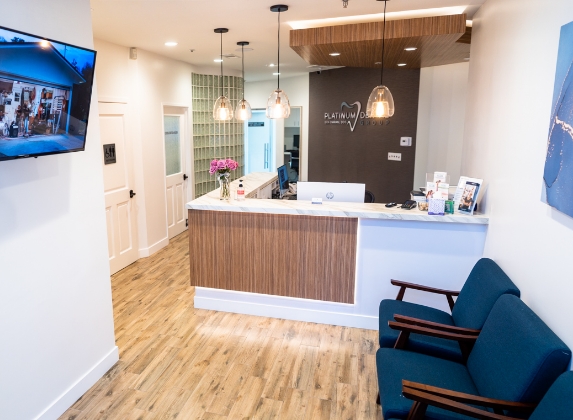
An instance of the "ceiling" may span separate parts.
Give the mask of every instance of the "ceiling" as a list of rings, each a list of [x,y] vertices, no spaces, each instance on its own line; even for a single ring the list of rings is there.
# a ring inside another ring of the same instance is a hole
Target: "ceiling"
[[[126,47],[136,47],[178,60],[205,67],[219,66],[212,61],[219,55],[220,37],[212,31],[218,27],[229,27],[229,32],[223,36],[223,53],[240,55],[240,47],[235,44],[239,41],[249,41],[253,51],[245,52],[246,81],[271,80],[276,69],[267,65],[277,62],[277,14],[269,11],[270,5],[277,4],[272,0],[91,0],[94,37]],[[289,47],[289,31],[294,28],[302,28],[382,20],[383,2],[372,0],[349,0],[348,8],[342,8],[342,0],[284,0],[290,10],[281,14],[281,77],[295,76],[315,70]],[[465,12],[470,20],[485,0],[392,0],[387,3],[388,20],[440,15]],[[224,60],[225,67],[241,71],[241,60],[237,58]],[[168,41],[175,41],[179,45],[167,48],[164,44]]]

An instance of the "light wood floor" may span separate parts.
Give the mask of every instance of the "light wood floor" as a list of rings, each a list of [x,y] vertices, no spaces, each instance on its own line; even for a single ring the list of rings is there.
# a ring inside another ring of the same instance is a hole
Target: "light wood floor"
[[[112,276],[112,285],[116,340],[120,353],[120,361],[63,415],[60,419],[210,419],[381,419],[381,411],[375,403],[377,392],[375,357],[377,333],[372,331],[195,309],[193,305],[194,288],[189,286],[188,238],[186,232],[173,239],[168,247],[148,258],[141,260]]]

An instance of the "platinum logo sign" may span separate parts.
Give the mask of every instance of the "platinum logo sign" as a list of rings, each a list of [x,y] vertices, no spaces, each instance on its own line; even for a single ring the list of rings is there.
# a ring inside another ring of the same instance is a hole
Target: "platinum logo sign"
[[[352,133],[355,129],[358,121],[360,118],[360,125],[363,126],[388,125],[390,120],[374,120],[367,117],[365,112],[361,112],[362,107],[361,102],[357,101],[349,105],[347,102],[342,102],[340,112],[330,113],[324,113],[324,124],[337,125],[349,125]]]

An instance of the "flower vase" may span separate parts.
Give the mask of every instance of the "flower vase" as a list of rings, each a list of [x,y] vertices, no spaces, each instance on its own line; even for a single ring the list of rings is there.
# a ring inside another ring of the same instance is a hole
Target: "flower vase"
[[[230,188],[229,173],[222,173],[224,174],[219,174],[218,181],[219,179],[220,191],[220,200],[230,200]]]

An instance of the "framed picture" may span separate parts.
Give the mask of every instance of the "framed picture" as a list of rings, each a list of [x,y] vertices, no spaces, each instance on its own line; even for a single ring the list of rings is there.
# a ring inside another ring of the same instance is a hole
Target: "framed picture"
[[[570,163],[573,159],[573,152],[571,145],[573,138],[573,77],[573,22],[561,27],[558,55],[556,69],[553,98],[549,128],[548,145],[543,176],[544,180],[547,203],[561,212],[573,217],[573,167]]]

